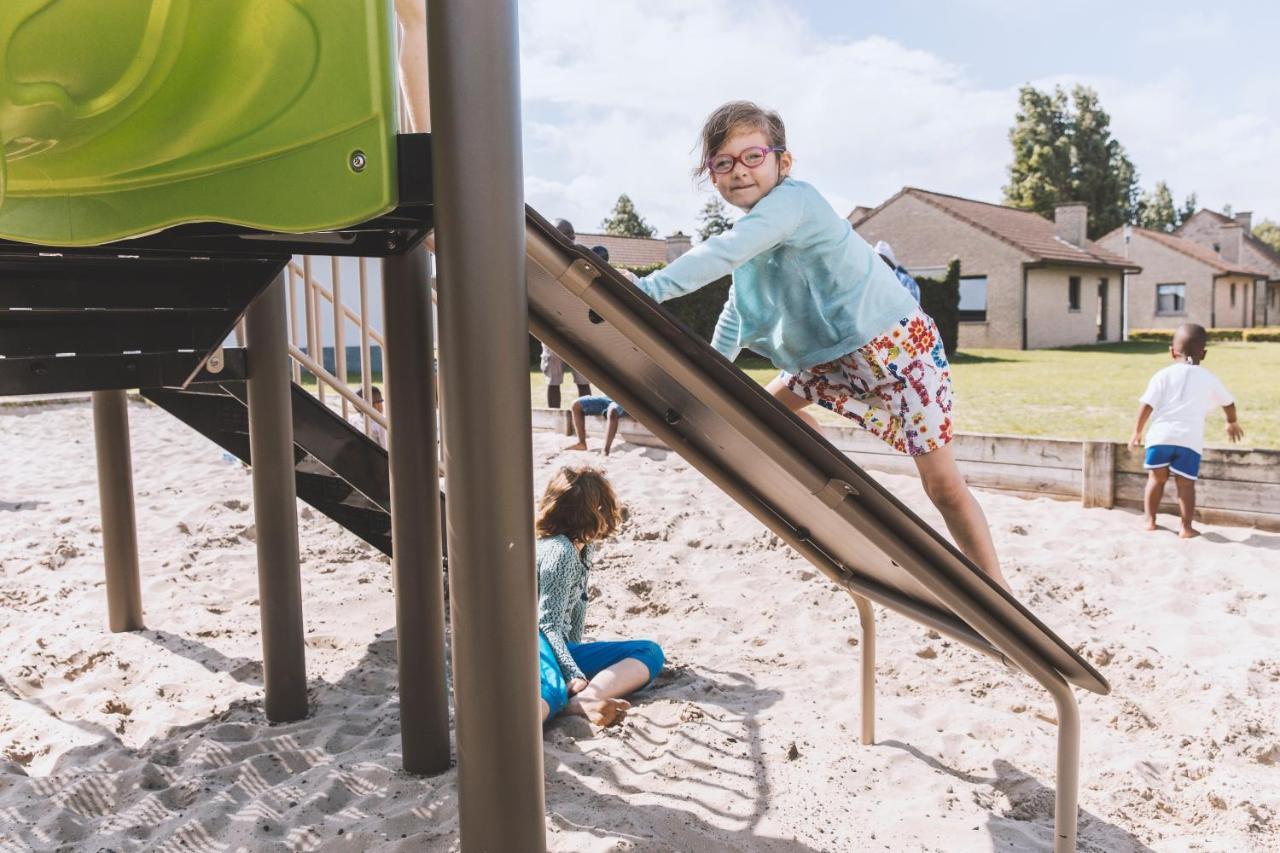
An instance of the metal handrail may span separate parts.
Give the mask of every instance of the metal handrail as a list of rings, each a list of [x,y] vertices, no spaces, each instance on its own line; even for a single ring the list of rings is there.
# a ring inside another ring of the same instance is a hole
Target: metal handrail
[[[290,356],[324,383],[328,385],[361,413],[381,426],[386,429],[388,425],[387,419],[362,398],[352,391],[335,376],[297,347],[291,343],[288,348]]]

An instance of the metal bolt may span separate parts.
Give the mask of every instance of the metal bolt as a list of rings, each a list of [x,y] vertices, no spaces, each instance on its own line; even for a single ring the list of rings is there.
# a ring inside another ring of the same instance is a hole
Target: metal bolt
[[[682,417],[680,413],[673,409],[667,409],[664,415],[664,420],[670,425],[675,425],[680,421]]]
[[[363,171],[367,164],[367,158],[363,151],[357,150],[351,154],[350,161],[350,166],[353,171],[358,172]]]

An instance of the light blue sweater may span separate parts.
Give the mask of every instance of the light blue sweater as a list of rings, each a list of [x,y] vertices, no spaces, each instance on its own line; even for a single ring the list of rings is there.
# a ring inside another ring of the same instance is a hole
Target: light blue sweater
[[[733,281],[711,345],[732,362],[744,347],[767,357],[778,367],[791,373],[842,357],[887,331],[918,307],[885,263],[810,184],[786,177],[728,230],[697,245],[666,267],[639,280],[640,289],[659,302],[694,291],[732,272]]]

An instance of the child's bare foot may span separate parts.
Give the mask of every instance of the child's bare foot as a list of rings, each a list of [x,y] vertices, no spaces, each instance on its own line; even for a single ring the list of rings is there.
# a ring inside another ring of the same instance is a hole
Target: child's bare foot
[[[1200,532],[1192,528],[1188,527],[1181,530],[1179,536],[1183,539],[1189,539],[1197,537],[1201,535]]]
[[[602,727],[607,727],[621,722],[625,717],[627,711],[630,707],[630,703],[624,700],[612,698],[594,699],[586,699],[574,697],[566,706],[564,710],[568,713],[586,717],[593,724]]]
[[[1155,531],[1159,529],[1159,528],[1154,519],[1146,518],[1144,529],[1147,531]]]
[[[569,451],[586,451],[589,449],[587,444],[584,442],[579,442],[565,447],[564,450]]]

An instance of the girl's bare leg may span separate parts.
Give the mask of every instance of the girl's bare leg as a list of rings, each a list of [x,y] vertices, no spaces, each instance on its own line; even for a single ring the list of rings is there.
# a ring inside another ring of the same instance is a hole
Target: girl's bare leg
[[[1201,535],[1193,527],[1195,504],[1195,481],[1174,475],[1181,518],[1181,528],[1180,537],[1186,539]]]
[[[608,456],[617,433],[620,421],[620,417],[616,409],[611,408],[607,414],[606,419],[607,423],[606,430],[606,435],[604,445],[604,454]]]
[[[1163,496],[1164,487],[1169,475],[1169,468],[1154,468],[1149,470],[1149,475],[1144,494],[1144,507],[1146,519],[1145,529],[1149,531],[1157,531],[1157,524],[1156,520],[1158,508]]]
[[[599,672],[580,693],[570,699],[570,706],[576,700],[607,699],[619,699],[643,687],[650,679],[649,668],[642,662],[634,658],[627,658]]]
[[[926,493],[940,512],[958,548],[1006,591],[1012,591],[1001,570],[988,523],[980,506],[969,489],[959,469],[950,444],[923,455],[913,457]]]
[[[428,132],[430,128],[430,116],[427,59],[426,0],[395,0],[395,11],[403,31],[399,57],[400,85],[404,97],[412,132]]]
[[[956,463],[950,446],[945,446],[928,454],[913,457],[927,495],[941,513],[951,534],[960,550],[1002,587],[1007,591],[1012,591],[1001,570],[988,524],[980,506],[969,490]],[[769,383],[766,390],[813,427],[817,428],[816,420],[801,410],[810,405],[809,401],[789,390],[779,376]]]
[[[575,401],[571,407],[571,413],[573,426],[577,437],[577,442],[564,448],[567,450],[578,450],[583,451],[588,450],[588,446],[586,438],[585,414],[580,401]]]

